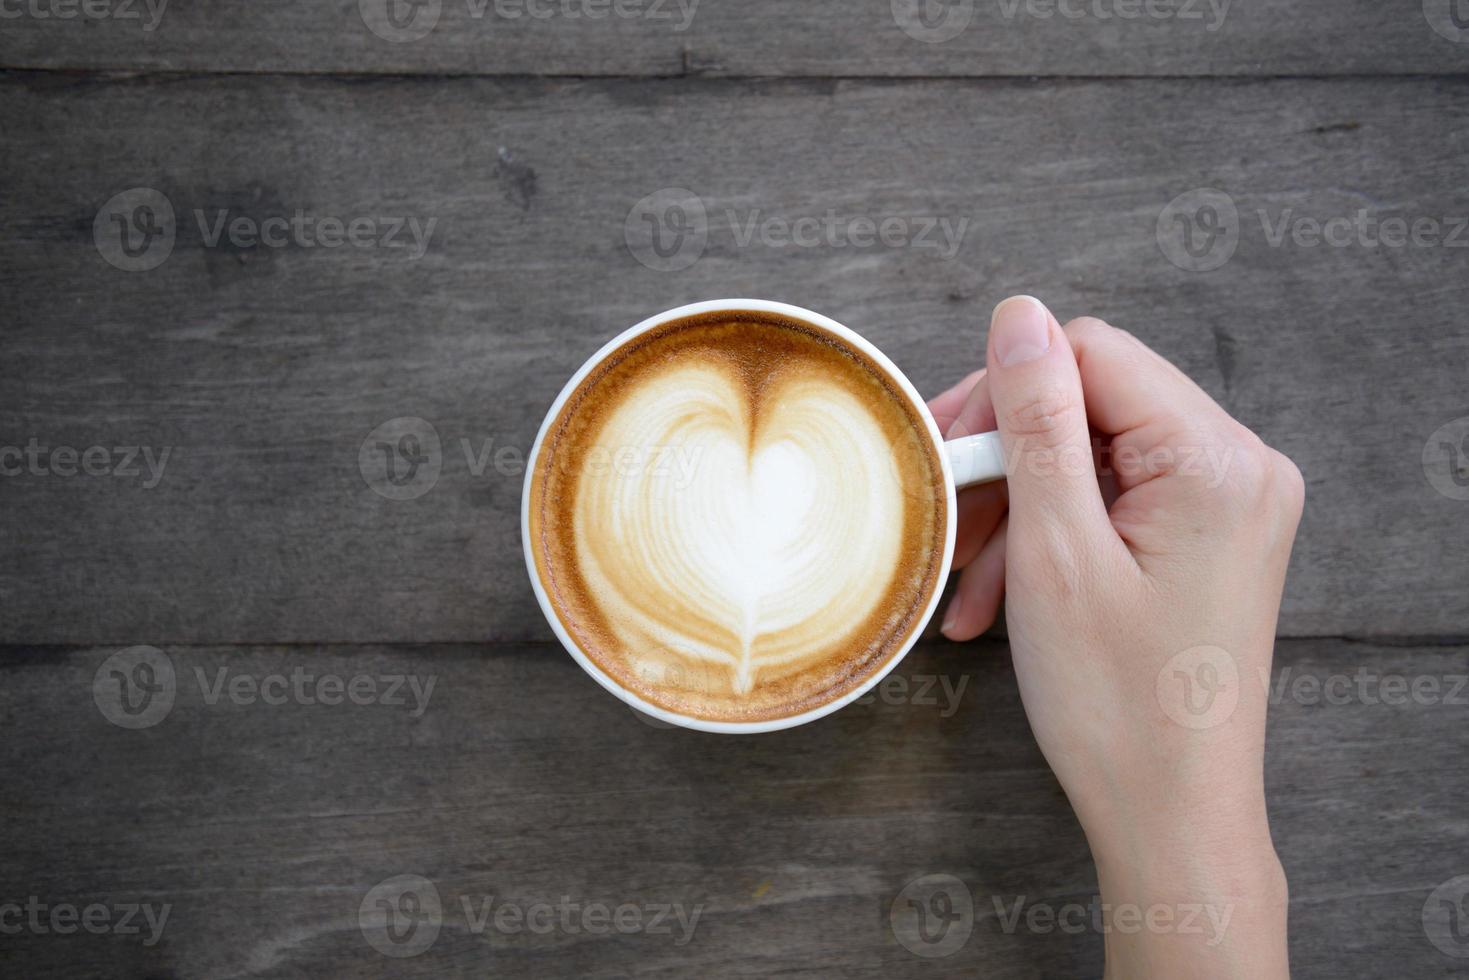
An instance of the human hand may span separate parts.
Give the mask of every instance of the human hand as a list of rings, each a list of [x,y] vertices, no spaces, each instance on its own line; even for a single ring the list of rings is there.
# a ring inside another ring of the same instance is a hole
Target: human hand
[[[1262,785],[1266,686],[1286,565],[1303,504],[1304,484],[1295,466],[1234,420],[1185,375],[1130,335],[1091,317],[1073,321],[1063,329],[1038,300],[1015,296],[996,307],[988,342],[987,367],[929,404],[949,439],[998,428],[1006,453],[1008,481],[961,492],[954,568],[963,568],[942,629],[951,639],[970,640],[992,624],[1002,596],[1021,695],[1037,741],[1070,799],[1093,849],[1104,903],[1172,909],[1175,928],[1106,935],[1109,976],[1286,976],[1284,878],[1270,840]],[[1216,923],[1229,910],[1230,928],[1186,935],[1177,925],[1181,905],[1212,905]]]

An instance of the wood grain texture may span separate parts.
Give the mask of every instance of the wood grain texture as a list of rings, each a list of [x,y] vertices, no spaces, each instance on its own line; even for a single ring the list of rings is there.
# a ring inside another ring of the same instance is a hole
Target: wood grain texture
[[[798,4],[769,0],[606,0],[429,0],[412,8],[395,0],[344,0],[334,3],[91,0],[102,17],[39,17],[64,0],[7,0],[0,26],[0,66],[22,68],[197,71],[666,76],[1033,76],[1456,74],[1469,67],[1469,30],[1454,25],[1450,0],[1216,0],[809,0]],[[398,29],[384,16],[389,4],[402,9]]]
[[[524,457],[557,389],[605,339],[649,314],[696,299],[747,294],[790,301],[837,317],[886,349],[922,390],[935,392],[978,364],[991,304],[1016,291],[1042,295],[1062,317],[1093,313],[1132,330],[1175,362],[1306,472],[1309,499],[1280,621],[1285,635],[1462,635],[1469,610],[1469,556],[1459,540],[1467,505],[1432,488],[1419,458],[1436,428],[1469,412],[1463,380],[1469,372],[1469,248],[1272,245],[1278,221],[1370,215],[1451,222],[1469,213],[1461,166],[1469,147],[1469,83],[1463,80],[998,82],[332,80],[301,78],[107,79],[13,73],[1,79],[0,123],[17,166],[0,202],[0,272],[4,285],[0,445],[108,449],[113,474],[130,446],[171,453],[154,487],[143,455],[130,476],[39,475],[10,455],[0,485],[0,525],[10,558],[0,569],[0,637],[17,642],[431,642],[548,638],[525,577],[517,519]],[[290,219],[299,211],[313,217],[436,221],[421,259],[410,248],[208,245],[220,221]],[[103,261],[93,223],[112,195],[140,185],[162,193],[176,212],[176,244],[158,269],[127,273]],[[1172,198],[1201,187],[1228,192],[1239,214],[1237,251],[1216,271],[1187,272],[1164,256],[1159,219]],[[425,466],[415,500],[388,499],[369,487],[358,454],[384,421],[426,419],[439,439],[437,480]],[[637,201],[664,188],[688,188],[706,208],[707,242],[690,268],[658,272]],[[898,222],[888,243],[860,238],[860,223]],[[786,224],[805,218],[802,246]]]
[[[1087,845],[1029,730],[1003,643],[920,644],[876,697],[800,730],[749,738],[706,736],[645,721],[598,688],[550,638],[526,582],[517,521],[524,456],[555,391],[607,337],[647,315],[694,299],[749,294],[811,306],[867,334],[931,393],[978,365],[990,305],[1018,291],[1131,328],[1305,471],[1309,497],[1279,623],[1282,639],[1269,689],[1247,679],[1241,696],[1271,698],[1266,774],[1274,835],[1291,882],[1291,959],[1295,978],[1463,976],[1463,947],[1431,942],[1422,920],[1435,889],[1469,872],[1469,724],[1469,510],[1436,430],[1469,435],[1469,233],[1469,32],[1445,28],[1456,0],[1251,0],[1157,3],[1089,0],[1049,17],[1050,0],[942,0],[926,13],[968,19],[944,41],[912,16],[917,0],[671,0],[621,16],[593,0],[429,0],[418,40],[385,40],[384,1],[81,0],[107,17],[58,17],[72,0],[0,0],[0,645],[0,661],[1,975],[23,977],[1072,977],[1101,975],[1102,935],[1004,926],[995,905],[1056,910],[1096,894]],[[891,926],[905,884],[934,873],[954,876],[978,911],[963,949],[941,960],[915,957]],[[385,958],[359,915],[375,884],[420,875],[443,901],[442,930],[420,956]],[[666,932],[474,927],[491,896],[496,906],[679,907]],[[169,908],[160,936],[11,927],[10,902]],[[1363,212],[1433,225],[1434,243],[1312,245],[1310,225]],[[176,234],[152,271],[128,272],[112,216]],[[231,220],[288,222],[300,211],[314,227],[279,247],[206,240]],[[116,699],[138,656],[175,683],[139,717]],[[368,245],[320,246],[321,218],[366,222]],[[400,488],[383,481],[380,443],[401,474],[405,453],[421,466]],[[887,221],[895,239],[857,246],[852,232]]]
[[[172,905],[158,942],[145,947],[142,935],[8,934],[0,945],[0,970],[14,976],[629,976],[1077,977],[1101,975],[1101,936],[1003,927],[993,905],[1088,903],[1097,885],[1083,835],[1028,731],[1004,646],[920,646],[882,695],[809,726],[767,736],[731,738],[653,727],[601,690],[557,646],[164,648],[178,680],[172,708],[151,727],[127,731],[104,720],[92,687],[114,649],[8,649],[0,653],[7,844],[3,900]],[[1274,676],[1267,765],[1273,832],[1291,880],[1293,976],[1381,978],[1451,976],[1459,966],[1426,939],[1420,913],[1434,887],[1469,870],[1469,827],[1463,812],[1469,694],[1448,687],[1469,673],[1469,647],[1389,647],[1316,640],[1281,642]],[[683,904],[702,909],[686,944],[675,934],[471,931],[459,901],[503,903]],[[251,703],[206,695],[220,679],[287,677],[299,669],[319,678],[404,675],[437,682],[420,715],[409,706]],[[969,940],[950,958],[920,960],[896,941],[888,918],[894,898],[912,878],[952,874],[970,891],[977,911]],[[358,908],[372,885],[402,873],[432,880],[444,906],[443,931],[419,957],[388,961],[371,948],[358,924]],[[1391,676],[1439,682],[1438,701],[1382,703]],[[1300,678],[1369,677],[1330,702]],[[1246,685],[1243,697],[1265,697],[1264,686]]]

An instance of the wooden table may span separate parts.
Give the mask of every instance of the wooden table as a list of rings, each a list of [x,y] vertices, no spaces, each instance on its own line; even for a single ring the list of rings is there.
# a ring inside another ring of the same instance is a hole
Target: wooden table
[[[559,385],[604,339],[648,314],[696,299],[738,294],[786,300],[830,314],[872,338],[927,392],[979,365],[989,307],[1016,291],[1126,326],[1173,360],[1306,473],[1309,498],[1281,614],[1266,767],[1275,836],[1291,882],[1291,955],[1297,977],[1462,975],[1469,963],[1449,912],[1469,891],[1469,690],[1469,443],[1469,11],[1461,0],[1064,0],[684,0],[367,0],[330,3],[7,0],[0,7],[0,283],[0,644],[4,836],[0,971],[13,976],[1099,976],[1102,936],[1079,916],[1097,888],[1084,838],[1028,731],[1002,638],[958,646],[926,639],[871,702],[782,734],[733,740],[649,725],[596,687],[554,643],[527,586],[516,520],[525,453]],[[962,904],[947,940],[915,939],[904,916],[914,880]],[[376,444],[408,433],[421,467],[388,478]]]

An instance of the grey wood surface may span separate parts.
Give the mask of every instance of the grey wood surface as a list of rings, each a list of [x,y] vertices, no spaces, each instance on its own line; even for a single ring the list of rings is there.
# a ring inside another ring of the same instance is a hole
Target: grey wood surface
[[[9,0],[5,9],[22,15],[0,21],[0,67],[192,71],[681,76],[1059,76],[1448,74],[1469,70],[1469,14],[1458,0],[802,0],[441,0],[404,5],[395,27],[385,12],[396,0],[339,0],[331,3],[207,0],[90,0],[106,16],[38,17],[28,11],[69,0]]]
[[[599,689],[553,643],[407,647],[163,648],[177,678],[173,706],[149,727],[129,731],[108,723],[93,689],[114,649],[7,648],[0,657],[6,851],[5,895],[47,903],[171,906],[159,936],[20,934],[0,941],[0,972],[21,977],[386,976],[1099,977],[1101,935],[1006,925],[995,909],[1089,903],[1097,887],[1084,838],[1029,733],[1003,644],[920,646],[899,669],[909,695],[889,681],[882,697],[797,730],[735,739],[651,726]],[[1469,869],[1469,826],[1462,815],[1469,691],[1449,692],[1469,674],[1469,646],[1386,647],[1329,640],[1282,641],[1273,677],[1267,767],[1273,830],[1291,881],[1291,952],[1297,978],[1462,976],[1462,966],[1427,941],[1420,916],[1432,891]],[[626,933],[473,931],[461,900],[478,910],[490,895],[496,904],[682,905],[693,933]],[[950,957],[924,960],[896,940],[890,909],[907,882],[929,874],[952,874],[970,894],[975,910],[967,942]],[[415,957],[393,960],[377,954],[359,923],[359,907],[375,884],[403,874],[432,881],[443,908],[438,937]],[[252,704],[211,689],[300,670],[315,679],[402,676],[435,682],[421,713],[408,704]],[[1397,705],[1389,677],[1440,684],[1438,698]]]
[[[1469,947],[1423,922],[1445,898],[1469,909],[1469,826],[1465,810],[1469,653],[1469,470],[1469,191],[1469,5],[1462,0],[1264,0],[1153,4],[1088,0],[1066,18],[1044,1],[764,0],[608,7],[503,1],[431,0],[396,42],[379,0],[328,3],[84,0],[108,16],[42,17],[70,0],[0,0],[0,821],[0,975],[21,977],[1100,976],[1102,935],[1005,924],[995,906],[1055,912],[1091,902],[1097,884],[1084,839],[1028,730],[1003,642],[921,643],[876,698],[796,731],[735,740],[650,724],[598,689],[553,642],[527,587],[516,522],[524,455],[558,387],[603,340],[648,314],[693,300],[741,294],[798,302],[867,334],[930,393],[978,365],[990,305],[1011,292],[1037,293],[1064,317],[1095,313],[1137,332],[1304,469],[1309,496],[1282,612],[1271,697],[1267,777],[1274,834],[1291,882],[1291,959],[1296,978],[1464,976]],[[515,930],[474,924],[491,896],[496,908],[563,904],[698,914],[692,929]],[[902,929],[906,885],[935,874],[974,903],[967,942],[946,958]],[[404,874],[413,897],[442,903],[437,938],[391,942],[369,909]],[[1436,234],[1397,245],[1313,242],[1310,225],[1361,213]],[[219,220],[259,226],[301,211],[314,229],[277,247],[213,237]],[[10,926],[26,903],[106,914],[99,933]],[[298,674],[362,691],[366,704],[307,703],[288,686]],[[319,218],[364,222],[373,244],[321,247]],[[119,676],[175,685],[131,715],[118,702]],[[395,488],[378,453],[416,436],[416,474]],[[114,220],[173,234],[126,255]],[[868,245],[850,238],[887,220],[897,237]],[[790,241],[797,220],[818,219],[815,243]]]
[[[1063,316],[1093,313],[1136,331],[1303,468],[1310,496],[1280,622],[1283,635],[1463,635],[1469,612],[1469,552],[1461,546],[1466,503],[1437,491],[1423,470],[1423,449],[1439,426],[1469,414],[1468,247],[1273,245],[1279,221],[1372,215],[1466,229],[1469,84],[1465,80],[949,82],[517,81],[226,77],[134,79],[9,74],[0,117],[17,166],[0,202],[7,299],[0,430],[14,447],[147,447],[164,466],[155,482],[142,455],[135,478],[22,474],[0,480],[0,522],[14,558],[0,571],[0,635],[24,643],[540,640],[548,635],[525,579],[517,518],[524,456],[558,387],[605,339],[647,315],[695,299],[744,294],[792,301],[841,319],[885,348],[923,390],[935,392],[978,364],[990,305],[1014,291],[1040,294]],[[408,217],[433,230],[419,259],[410,248],[210,245],[218,223],[289,218],[299,212],[342,219]],[[127,273],[103,261],[93,221],[113,195],[137,186],[158,190],[175,209],[176,243],[157,269]],[[1215,271],[1187,271],[1168,259],[1159,221],[1172,199],[1202,187],[1227,192],[1238,209],[1238,250]],[[411,500],[388,499],[370,486],[358,454],[378,425],[404,416],[427,420],[440,443]],[[706,207],[707,244],[690,268],[658,272],[637,202],[665,188],[688,188]],[[896,220],[915,245],[846,246],[844,222]],[[838,220],[837,245],[799,246],[764,221]],[[923,231],[929,219],[945,220],[955,247]]]

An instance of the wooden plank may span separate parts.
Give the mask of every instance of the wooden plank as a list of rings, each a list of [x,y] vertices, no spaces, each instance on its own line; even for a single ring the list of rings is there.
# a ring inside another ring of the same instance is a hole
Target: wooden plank
[[[272,72],[372,72],[493,75],[956,76],[1031,76],[1457,74],[1469,67],[1469,30],[1453,19],[1456,0],[1386,3],[1369,0],[892,0],[825,0],[718,3],[707,0],[431,0],[411,5],[393,0],[317,3],[127,0],[6,0],[0,27],[0,66],[19,68]],[[387,19],[389,4],[402,15]]]
[[[145,728],[121,729],[103,715],[114,648],[0,650],[7,854],[4,900],[171,906],[160,936],[23,931],[0,944],[0,966],[9,976],[263,976],[660,976],[1099,976],[1101,936],[1003,927],[993,907],[1086,905],[1097,886],[1084,838],[1028,731],[1004,646],[986,642],[919,647],[878,697],[799,730],[732,739],[650,726],[598,688],[555,646],[162,648],[176,680],[174,701]],[[1291,882],[1294,976],[1381,978],[1449,975],[1457,964],[1429,941],[1420,914],[1433,889],[1469,870],[1469,826],[1462,809],[1469,695],[1449,691],[1469,673],[1469,646],[1388,648],[1317,639],[1282,642],[1276,659],[1267,764],[1273,831]],[[673,933],[472,930],[460,900],[478,909],[486,897],[521,908],[563,902],[699,909],[688,943]],[[930,873],[957,877],[977,907],[968,940],[947,959],[919,959],[894,938],[890,907],[907,882]],[[405,873],[431,880],[442,902],[442,930],[418,956],[390,962],[376,952],[359,926],[359,907],[375,884]],[[301,671],[312,693],[324,679],[408,677],[434,685],[421,711],[379,702],[383,683],[357,704],[262,703],[253,692]],[[1431,678],[1439,694],[1400,704],[1389,676],[1424,693]]]
[[[1428,481],[1420,457],[1437,428],[1467,415],[1469,251],[1443,242],[1469,206],[1461,165],[1469,148],[1469,81],[1454,79],[1238,82],[691,82],[273,78],[101,79],[18,73],[3,76],[0,121],[17,165],[0,201],[0,276],[4,292],[0,445],[105,449],[96,470],[114,474],[130,447],[147,447],[164,472],[154,487],[145,455],[131,463],[138,475],[58,476],[46,461],[0,480],[0,523],[9,559],[0,570],[0,637],[19,642],[99,643],[148,636],[171,642],[469,641],[547,637],[525,579],[517,526],[522,459],[558,387],[605,339],[648,314],[699,298],[749,294],[790,301],[838,317],[886,349],[923,390],[936,391],[978,363],[990,305],[1011,292],[1035,292],[1064,316],[1102,314],[1157,347],[1304,469],[1310,494],[1280,625],[1285,635],[1462,634],[1469,609],[1469,554],[1460,544],[1466,504]],[[435,223],[421,259],[411,247],[318,247],[278,226],[288,248],[207,242],[221,220],[291,220],[298,210],[318,219],[373,219],[367,241],[387,236],[393,218]],[[426,419],[440,440],[436,483],[425,466],[413,500],[388,499],[369,486],[358,454],[385,421]],[[1213,272],[1182,269],[1169,201],[1201,187],[1227,191],[1239,215],[1237,250]],[[1350,218],[1365,208],[1372,217],[1437,221],[1439,246],[1315,247],[1271,239],[1280,220]],[[707,243],[690,268],[659,272],[638,201],[670,187],[697,193],[707,213]],[[159,191],[175,210],[176,243],[152,271],[126,272],[103,259],[121,256],[111,214],[143,221],[145,212],[105,208],[112,196],[138,186]],[[899,235],[871,243],[861,227],[889,219]],[[786,223],[805,218],[808,245],[793,244]],[[1452,489],[1445,458],[1434,478]]]

